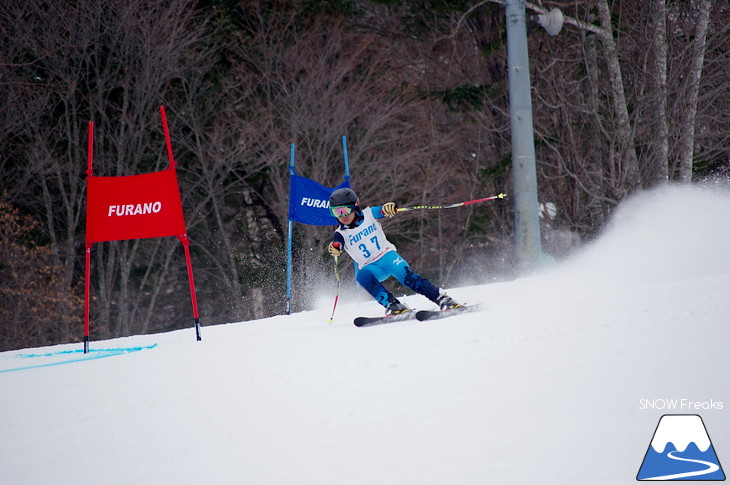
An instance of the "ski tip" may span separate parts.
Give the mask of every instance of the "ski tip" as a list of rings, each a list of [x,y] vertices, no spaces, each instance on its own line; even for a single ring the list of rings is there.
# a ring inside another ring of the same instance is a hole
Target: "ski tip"
[[[356,327],[361,327],[367,324],[368,318],[364,317],[356,317],[353,322]]]

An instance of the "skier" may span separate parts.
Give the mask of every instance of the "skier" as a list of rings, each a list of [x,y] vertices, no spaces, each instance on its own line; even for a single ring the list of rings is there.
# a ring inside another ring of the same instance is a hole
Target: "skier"
[[[343,248],[358,264],[357,282],[379,303],[386,308],[386,315],[403,313],[410,310],[381,284],[392,275],[403,285],[427,298],[438,305],[442,310],[457,308],[462,306],[428,280],[412,271],[407,262],[398,254],[394,245],[388,241],[378,219],[395,216],[398,208],[394,202],[388,202],[380,206],[360,208],[359,200],[355,192],[348,188],[340,188],[332,193],[330,199],[330,212],[338,221],[339,225],[334,234],[333,239],[328,246],[328,252],[333,256],[340,256]]]

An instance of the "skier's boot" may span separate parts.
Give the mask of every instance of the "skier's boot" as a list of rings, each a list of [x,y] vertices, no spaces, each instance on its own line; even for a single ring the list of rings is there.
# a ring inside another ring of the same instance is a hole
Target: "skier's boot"
[[[452,298],[445,293],[441,293],[437,299],[437,303],[441,310],[448,310],[458,308],[463,306],[457,302]]]
[[[407,306],[404,305],[396,299],[393,299],[388,305],[386,309],[386,315],[391,315],[400,314],[406,312],[410,310]]]

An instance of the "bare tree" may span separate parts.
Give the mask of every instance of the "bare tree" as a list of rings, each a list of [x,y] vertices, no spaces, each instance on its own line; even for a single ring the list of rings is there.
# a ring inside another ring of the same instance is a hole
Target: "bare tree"
[[[259,81],[259,88],[242,102],[241,141],[266,162],[266,174],[273,190],[270,201],[283,222],[287,214],[289,143],[296,144],[296,168],[299,174],[330,186],[340,183],[344,174],[341,135],[347,135],[352,184],[365,204],[373,204],[395,198],[402,204],[409,202],[404,193],[414,188],[431,153],[442,142],[428,128],[429,120],[418,92],[407,88],[405,66],[400,66],[393,60],[393,51],[401,48],[398,44],[369,32],[347,30],[345,19],[312,19],[310,25],[297,25],[299,11],[271,12],[251,7],[245,35],[251,35],[257,50],[241,54],[249,56],[241,62]],[[308,268],[296,287],[307,288],[331,273],[330,264],[324,257],[324,241],[331,237],[331,228],[297,225],[297,268]],[[245,115],[257,112],[256,123],[249,122]]]
[[[706,39],[712,2],[711,0],[702,0],[697,2],[696,25],[690,52],[691,64],[686,76],[686,84],[683,95],[683,102],[684,106],[682,120],[680,126],[680,135],[678,159],[679,173],[678,178],[680,182],[687,183],[691,182],[692,174],[696,120],[700,83],[705,57]]]
[[[654,28],[651,45],[652,61],[652,70],[651,75],[652,89],[655,95],[655,100],[652,111],[655,129],[651,135],[654,140],[656,163],[655,175],[654,179],[659,183],[666,183],[669,179],[669,122],[667,114],[667,77],[668,45],[666,27],[666,9],[665,0],[653,0],[652,5],[652,17],[654,21]]]
[[[10,200],[21,201],[44,222],[58,265],[63,268],[62,279],[69,291],[79,274],[78,256],[83,249],[83,221],[85,205],[86,125],[91,118],[97,125],[94,171],[98,175],[132,175],[162,168],[166,160],[157,110],[166,89],[185,73],[185,63],[201,36],[203,23],[197,20],[190,1],[179,0],[172,2],[70,2],[62,1],[51,4],[33,1],[10,5],[0,17],[7,42],[3,49],[3,58],[10,76],[3,88],[18,94],[12,100],[35,99],[20,131],[12,131],[12,164],[23,184],[8,191]],[[164,262],[170,250],[158,252],[159,242],[124,241],[97,245],[94,258],[95,280],[98,284],[94,309],[100,335],[125,335],[149,324],[150,312],[140,310],[145,291],[129,288],[137,283],[132,276],[138,266],[153,268],[160,256]],[[146,271],[145,281],[153,287],[164,282],[164,272]],[[40,193],[40,199],[28,198],[27,191]],[[24,107],[16,105],[14,110],[24,112]]]

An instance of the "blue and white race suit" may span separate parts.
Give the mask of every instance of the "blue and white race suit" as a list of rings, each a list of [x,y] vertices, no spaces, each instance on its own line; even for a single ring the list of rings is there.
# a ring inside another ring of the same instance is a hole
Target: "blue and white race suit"
[[[374,208],[367,208],[362,211],[362,217],[354,228],[341,225],[335,232],[342,236],[342,243],[346,252],[357,262],[359,270],[368,264],[378,260],[386,253],[392,251],[396,251],[396,246],[390,243],[387,239],[380,223],[376,220],[383,217],[379,206]],[[339,240],[336,235],[335,241]]]
[[[391,302],[396,299],[381,283],[391,276],[395,277],[400,283],[416,292],[425,296],[435,303],[439,295],[439,289],[428,280],[413,272],[406,261],[398,254],[395,246],[386,237],[381,225],[377,220],[384,217],[381,206],[365,208],[356,218],[354,223],[348,226],[340,225],[334,234],[333,241],[342,244],[345,250],[358,264],[357,282],[383,306],[386,307]]]

